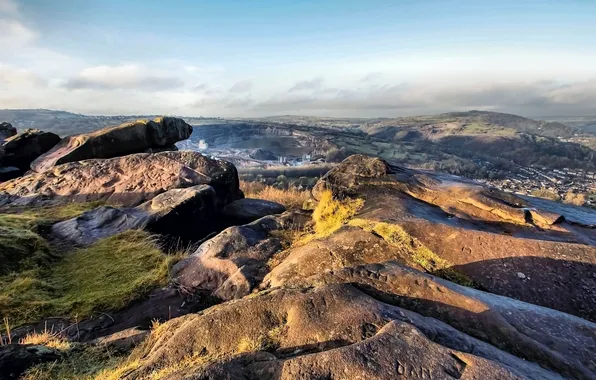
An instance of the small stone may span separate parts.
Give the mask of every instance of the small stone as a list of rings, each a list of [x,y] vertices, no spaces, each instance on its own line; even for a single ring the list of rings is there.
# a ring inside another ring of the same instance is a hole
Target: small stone
[[[526,277],[526,275],[524,273],[520,272],[518,272],[517,275],[520,279],[525,279]]]

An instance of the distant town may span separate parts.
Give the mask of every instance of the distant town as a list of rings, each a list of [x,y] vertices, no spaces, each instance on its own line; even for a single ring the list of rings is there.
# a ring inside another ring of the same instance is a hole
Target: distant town
[[[596,194],[596,172],[579,169],[551,169],[543,167],[522,167],[520,166],[517,173],[512,172],[507,179],[490,180],[488,179],[478,179],[477,181],[496,187],[505,191],[524,195],[543,196],[550,193],[554,199],[564,199],[569,193],[593,195],[587,197],[586,204],[592,206],[596,205],[596,201],[593,194]]]

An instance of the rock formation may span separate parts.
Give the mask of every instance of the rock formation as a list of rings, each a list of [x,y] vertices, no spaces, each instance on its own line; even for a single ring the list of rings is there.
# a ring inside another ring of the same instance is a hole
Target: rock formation
[[[17,130],[9,123],[5,122],[1,122],[0,125],[0,144],[6,139],[13,136],[17,134]]]
[[[196,152],[181,151],[179,152],[164,152],[153,154],[137,154],[108,159],[87,160],[59,165],[50,171],[42,173],[34,173],[0,184],[0,205],[37,205],[47,203],[64,203],[76,201],[80,202],[102,200],[125,207],[136,206],[167,190],[205,184],[213,187],[217,195],[217,204],[222,206],[242,197],[236,168],[228,162],[208,158]]]
[[[161,194],[137,207],[120,209],[107,206],[100,207],[84,213],[78,217],[58,223],[52,226],[52,233],[58,237],[80,245],[89,245],[102,238],[108,237],[132,229],[145,229],[153,233],[179,238],[185,241],[197,240],[214,231],[218,224],[213,222],[217,216],[217,195],[211,186],[205,185],[198,185],[189,188],[179,189],[173,189]]]
[[[17,168],[23,173],[29,170],[30,165],[34,160],[54,147],[60,140],[59,136],[50,132],[46,132],[36,129],[28,129],[9,138],[4,142],[3,147],[5,155],[0,161],[4,166]]]
[[[320,202],[314,211],[286,211],[276,204],[242,198],[235,166],[191,152],[166,152],[69,163],[0,184],[0,203],[22,205],[78,199],[120,201],[125,207],[101,207],[51,227],[54,234],[82,245],[130,228],[144,228],[167,237],[200,237],[201,245],[172,268],[171,284],[118,311],[71,324],[62,320],[64,335],[73,340],[103,342],[124,349],[137,346],[118,374],[121,379],[427,379],[595,379],[594,351],[596,346],[596,211],[505,193],[455,176],[398,167],[376,158],[352,155],[319,180],[312,194]],[[222,229],[218,217],[248,224],[234,226],[202,239],[208,232]],[[169,320],[145,333],[153,319]]]
[[[192,127],[179,118],[161,117],[154,120],[141,120],[134,122],[106,128],[90,133],[66,137],[50,151],[35,160],[31,165],[32,170],[39,172],[47,171],[60,164],[96,158],[111,158],[124,155],[143,152],[149,149],[158,149],[170,146],[176,142],[188,138],[192,132]]]
[[[224,207],[223,212],[224,216],[229,219],[232,224],[245,224],[250,223],[267,215],[280,214],[287,210],[285,207],[279,203],[257,199],[243,198],[230,203]]]

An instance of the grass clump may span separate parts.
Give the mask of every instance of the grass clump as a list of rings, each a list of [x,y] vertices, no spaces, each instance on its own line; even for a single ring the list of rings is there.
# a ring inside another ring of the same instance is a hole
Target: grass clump
[[[51,253],[50,245],[40,235],[40,231],[59,221],[69,219],[98,206],[101,202],[89,202],[85,203],[72,203],[60,206],[46,207],[40,207],[29,209],[6,209],[4,213],[0,214],[0,264],[0,275],[6,275],[13,272],[19,272],[47,265],[57,257]]]
[[[381,222],[377,222],[361,219],[354,219],[349,222],[349,225],[361,228],[366,231],[373,232],[381,237],[389,244],[397,247],[404,248],[409,252],[413,260],[428,272],[432,274],[446,279],[452,282],[469,287],[477,288],[478,286],[475,282],[465,275],[452,268],[454,266],[446,260],[442,258],[429,249],[417,239],[408,234],[403,228],[397,225]]]
[[[53,257],[48,244],[41,236],[27,228],[22,228],[20,224],[22,221],[18,220],[14,227],[9,227],[6,218],[1,218],[0,223],[0,275],[6,275],[13,272],[31,269],[37,266],[49,264]]]
[[[341,200],[335,199],[331,191],[327,190],[322,192],[320,199],[314,211],[312,216],[314,224],[314,231],[317,238],[328,236],[343,226],[349,218],[355,215],[362,207],[365,202],[361,199],[352,199],[348,198]]]
[[[3,314],[11,319],[11,323],[15,326],[36,321],[47,316],[59,316],[84,318],[96,311],[116,310],[125,306],[131,301],[146,295],[151,289],[167,284],[170,266],[179,259],[180,255],[168,256],[164,255],[154,238],[146,232],[131,230],[99,241],[89,247],[81,248],[64,255],[51,266],[9,275],[0,278],[0,306]]]
[[[37,333],[38,332],[29,333],[26,337],[21,339],[18,343],[22,344],[43,345],[49,347],[54,348],[61,351],[66,351],[70,349],[72,345],[70,342],[64,339],[57,333],[46,329],[44,331]]]
[[[258,182],[253,182],[241,181],[240,185],[246,197],[266,200],[279,203],[283,205],[289,210],[296,209],[301,209],[306,201],[310,198],[310,192],[307,190],[299,190],[293,187],[286,189],[281,189]]]
[[[116,366],[123,361],[125,357],[120,353],[111,351],[108,347],[89,345],[74,344],[65,354],[64,359],[54,362],[37,365],[27,370],[20,379],[25,380],[81,380],[106,379],[99,376],[107,368],[111,368]]]

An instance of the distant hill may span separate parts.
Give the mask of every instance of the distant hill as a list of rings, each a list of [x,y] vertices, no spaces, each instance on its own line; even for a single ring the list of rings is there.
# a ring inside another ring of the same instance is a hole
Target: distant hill
[[[301,156],[307,153],[317,156],[342,157],[352,153],[374,155],[399,164],[443,171],[475,178],[506,177],[521,166],[540,166],[554,169],[577,168],[596,171],[596,136],[577,125],[569,125],[556,120],[542,121],[509,114],[481,111],[468,111],[422,116],[366,119],[358,118],[340,118],[285,115],[254,119],[214,119],[186,116],[186,121],[195,126],[191,140],[205,139],[213,148],[255,149],[265,148],[281,156]],[[92,131],[110,125],[116,125],[141,118],[153,118],[155,115],[89,116],[60,111],[44,110],[0,110],[0,121],[10,121],[17,129],[36,128],[56,133],[62,136]]]
[[[83,133],[93,131],[107,126],[120,124],[127,121],[132,121],[145,116],[91,116],[61,111],[42,109],[20,109],[16,110],[8,109],[0,110],[0,121],[5,121],[9,122],[20,131],[29,128],[35,128],[55,133],[63,137],[69,135]]]

